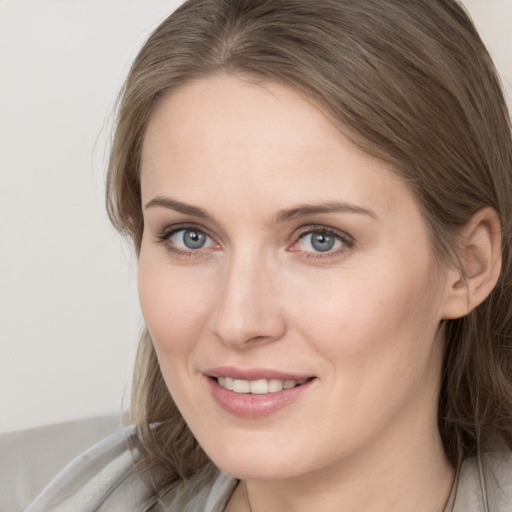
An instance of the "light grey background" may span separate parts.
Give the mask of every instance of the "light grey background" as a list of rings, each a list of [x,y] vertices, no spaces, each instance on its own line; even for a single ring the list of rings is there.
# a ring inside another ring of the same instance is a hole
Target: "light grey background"
[[[181,1],[157,0],[3,0],[0,6],[0,432],[120,411],[128,395],[134,354],[141,322],[136,293],[135,266],[129,249],[109,225],[104,209],[103,186],[112,111],[119,88],[138,49],[150,32]]]
[[[142,324],[136,296],[135,262],[129,250],[113,232],[104,213],[103,184],[112,110],[118,90],[139,47],[152,29],[179,4],[180,0],[0,0],[0,433],[9,431],[104,414],[120,413],[129,394],[130,379],[138,333]],[[501,72],[510,101],[512,94],[512,0],[465,0]]]

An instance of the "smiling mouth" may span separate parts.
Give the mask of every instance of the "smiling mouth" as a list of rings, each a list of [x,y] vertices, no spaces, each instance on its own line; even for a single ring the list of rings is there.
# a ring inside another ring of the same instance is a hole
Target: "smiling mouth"
[[[246,380],[235,379],[228,377],[216,377],[215,379],[220,386],[230,391],[241,394],[251,394],[262,395],[280,392],[281,391],[291,389],[302,385],[313,379],[311,378],[307,378],[300,380],[288,380],[270,379]]]
[[[318,377],[287,373],[266,369],[257,369],[243,370],[229,367],[210,369],[206,374],[211,395],[215,402],[223,409],[229,413],[244,419],[254,420],[263,418],[280,410],[298,400],[312,388]]]

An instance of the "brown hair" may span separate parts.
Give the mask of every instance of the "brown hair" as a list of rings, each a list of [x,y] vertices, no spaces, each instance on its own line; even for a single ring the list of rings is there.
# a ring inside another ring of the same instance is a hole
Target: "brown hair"
[[[165,94],[193,80],[220,72],[239,74],[287,84],[310,96],[360,148],[390,163],[412,189],[428,222],[434,250],[441,260],[454,259],[455,234],[482,207],[491,207],[498,213],[502,227],[502,275],[488,299],[465,317],[446,323],[446,345],[439,404],[439,428],[448,457],[456,466],[462,458],[477,452],[489,440],[498,435],[512,447],[512,341],[511,297],[512,145],[510,121],[494,65],[465,10],[454,0],[188,0],[154,31],[134,62],[122,92],[107,181],[107,208],[114,226],[131,237],[138,252],[143,230],[139,177],[140,154],[146,125]],[[162,378],[149,334],[145,332],[141,339],[136,366],[132,406],[141,445],[143,464],[164,469],[166,483],[186,478],[197,471],[207,460],[174,404]]]

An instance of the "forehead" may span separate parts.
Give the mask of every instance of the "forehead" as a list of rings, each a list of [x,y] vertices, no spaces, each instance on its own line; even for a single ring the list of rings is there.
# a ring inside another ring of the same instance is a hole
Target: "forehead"
[[[208,202],[215,205],[211,192],[215,191],[220,203],[240,201],[282,208],[284,203],[350,200],[375,208],[386,209],[404,200],[415,202],[412,195],[385,163],[365,153],[349,141],[329,120],[316,105],[292,88],[273,83],[259,84],[234,76],[218,76],[191,83],[173,92],[166,97],[153,116],[146,131],[142,154],[141,177],[143,202],[162,194],[180,195],[179,200]]]
[[[298,122],[307,120],[309,124],[314,123],[317,129],[322,126],[321,136],[326,137],[331,131],[331,127],[327,130],[326,118],[312,101],[307,100],[304,95],[292,88],[278,83],[257,81],[251,77],[221,74],[191,82],[173,91],[166,96],[152,117],[146,136],[151,136],[151,129],[165,126],[167,130],[172,127],[177,128],[174,136],[183,136],[183,140],[190,136],[190,129],[196,139],[206,134],[221,136],[225,133],[210,128],[228,125],[232,127],[231,141],[238,144],[248,142],[248,137],[258,136],[258,140],[272,145],[275,141],[275,135],[280,133],[283,126],[294,126],[293,139],[294,144],[308,143],[301,136],[309,138],[308,129],[301,130],[302,125]],[[169,115],[170,111],[177,122],[171,127]],[[253,132],[258,127],[265,128],[260,132]],[[236,140],[232,139],[236,132]]]

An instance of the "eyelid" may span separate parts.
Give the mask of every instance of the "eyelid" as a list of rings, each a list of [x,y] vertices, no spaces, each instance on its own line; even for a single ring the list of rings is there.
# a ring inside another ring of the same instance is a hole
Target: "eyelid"
[[[293,241],[288,250],[292,247],[297,244],[300,239],[312,233],[324,233],[338,238],[342,242],[343,247],[336,250],[328,251],[324,252],[306,251],[300,249],[292,250],[292,252],[303,253],[306,257],[315,258],[326,258],[338,256],[354,246],[355,240],[353,237],[344,231],[333,227],[320,224],[314,224],[300,227],[297,234],[295,236]]]
[[[343,253],[354,246],[355,239],[346,232],[336,228],[322,224],[310,224],[302,226],[295,231],[292,243],[288,245],[288,249],[292,252],[301,253],[308,257],[315,258],[325,258],[334,257]],[[307,235],[313,233],[324,233],[338,238],[342,243],[344,247],[334,250],[325,252],[307,251],[300,249],[292,249],[293,246],[297,244],[299,240]],[[156,235],[157,241],[165,244],[175,234],[183,230],[196,230],[203,233],[219,247],[221,244],[217,241],[217,237],[211,234],[209,230],[203,226],[199,224],[191,222],[185,222],[166,226],[160,233]],[[169,243],[167,249],[179,255],[188,256],[199,255],[204,252],[212,249],[212,247],[207,247],[196,249],[183,249],[175,246]]]
[[[174,234],[182,230],[196,230],[204,233],[211,238],[214,239],[207,229],[199,224],[191,223],[178,223],[176,224],[169,225],[163,228],[157,236],[160,239],[167,239]]]
[[[336,228],[329,226],[321,224],[314,224],[310,225],[301,226],[297,231],[297,239],[313,232],[317,232],[326,233],[334,235],[338,237],[347,243],[354,244],[354,238],[346,232]]]
[[[197,249],[185,249],[177,247],[169,243],[172,236],[181,231],[191,230],[195,230],[205,234],[216,246],[220,246],[220,245],[215,236],[211,235],[208,229],[201,225],[188,222],[190,223],[183,223],[173,224],[166,227],[159,233],[156,236],[157,242],[166,244],[167,249],[179,255],[198,255],[207,250],[211,250],[213,247],[204,247]]]

